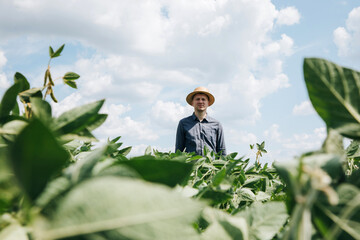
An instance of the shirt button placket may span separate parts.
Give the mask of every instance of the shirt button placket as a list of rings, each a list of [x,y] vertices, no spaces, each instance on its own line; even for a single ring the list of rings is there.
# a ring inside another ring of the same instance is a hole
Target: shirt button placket
[[[204,155],[204,135],[202,129],[203,127],[201,122],[199,123],[200,135],[201,150],[202,155]]]

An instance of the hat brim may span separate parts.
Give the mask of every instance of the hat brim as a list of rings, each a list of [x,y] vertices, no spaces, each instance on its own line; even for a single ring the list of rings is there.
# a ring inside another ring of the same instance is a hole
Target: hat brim
[[[192,106],[192,104],[193,96],[197,94],[204,94],[208,96],[209,100],[209,105],[207,106],[211,106],[215,101],[215,100],[214,96],[211,93],[203,91],[195,91],[190,93],[189,93],[186,98],[187,103]]]

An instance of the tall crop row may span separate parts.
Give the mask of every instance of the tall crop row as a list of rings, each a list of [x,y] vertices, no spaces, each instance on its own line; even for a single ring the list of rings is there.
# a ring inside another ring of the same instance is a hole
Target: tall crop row
[[[110,140],[103,146],[94,148],[91,143],[95,138],[91,132],[102,124],[107,116],[99,112],[105,100],[97,101],[68,111],[57,117],[52,116],[51,106],[46,100],[47,95],[56,102],[54,81],[50,71],[50,61],[61,55],[65,45],[56,50],[49,49],[50,60],[44,75],[44,86],[32,89],[26,77],[19,73],[14,75],[14,84],[4,93],[0,105],[0,240],[56,239],[243,239],[360,239],[360,172],[359,167],[360,151],[359,147],[360,129],[360,73],[322,59],[304,59],[304,76],[310,99],[314,107],[327,126],[327,137],[321,149],[313,152],[305,153],[296,159],[270,165],[261,163],[261,152],[265,152],[264,143],[257,145],[258,154],[255,163],[234,153],[224,156],[217,155],[205,149],[205,157],[183,152],[160,152],[149,147],[142,156],[128,157],[131,147],[122,148],[120,137]],[[76,80],[81,76],[67,71],[61,79],[67,85],[76,89]],[[343,136],[352,139],[351,145],[344,149]]]

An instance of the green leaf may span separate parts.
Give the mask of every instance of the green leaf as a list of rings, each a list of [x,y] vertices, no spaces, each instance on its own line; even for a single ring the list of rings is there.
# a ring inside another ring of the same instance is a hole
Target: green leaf
[[[332,178],[332,182],[334,183],[343,181],[345,177],[345,173],[343,169],[343,165],[344,159],[341,155],[335,154],[330,154],[316,153],[317,152],[303,156],[303,162],[311,168],[315,168],[319,167],[325,171]]]
[[[30,198],[33,200],[41,193],[52,176],[56,173],[58,173],[67,161],[69,157],[67,151],[62,148],[47,127],[44,126],[43,123],[36,119],[35,119],[27,125],[19,134],[15,141],[10,147],[10,160],[16,177],[18,181]]]
[[[315,109],[319,115],[325,122],[328,128],[334,129],[344,136],[354,139],[359,139],[360,137],[360,82],[360,73],[349,68],[345,68],[323,59],[311,58],[306,58],[304,61],[304,76],[310,99]]]
[[[54,51],[52,47],[50,45],[49,47],[49,55],[52,59],[53,54],[54,56]]]
[[[86,127],[89,131],[93,131],[94,130],[103,124],[106,120],[108,115],[106,114],[95,114],[92,118],[91,117],[87,123],[87,127]]]
[[[79,76],[81,75],[76,74],[78,73],[71,72],[67,72],[63,77],[63,78],[65,82],[71,80],[75,80],[81,77]]]
[[[32,88],[25,91],[19,93],[19,96],[22,102],[27,103],[29,103],[31,97],[35,97],[42,98],[42,88]]]
[[[16,83],[10,87],[5,93],[1,101],[0,110],[0,119],[7,117],[14,108],[16,103],[16,99],[20,89],[20,85],[17,83]]]
[[[120,161],[119,164],[124,164],[136,170],[143,179],[152,182],[160,183],[165,184],[171,187],[181,184],[185,182],[189,176],[192,170],[193,165],[189,163],[185,163],[177,161],[167,160],[163,160],[155,159],[155,157],[148,155],[143,155],[145,156],[135,157],[130,159],[130,161]]]
[[[275,169],[276,167],[277,172],[286,185],[285,192],[287,196],[286,199],[286,204],[289,212],[293,212],[292,211],[295,206],[296,202],[295,197],[301,194],[301,187],[297,180],[298,180],[299,171],[300,165],[298,161],[289,161],[287,162],[276,162],[274,165]]]
[[[353,140],[350,144],[346,149],[347,156],[350,158],[360,157],[360,141]]]
[[[19,108],[19,104],[16,102],[14,107],[11,112],[13,114],[11,115],[18,116],[19,116],[20,112]]]
[[[95,122],[99,120],[97,115],[105,100],[101,100],[92,103],[77,107],[68,111],[64,113],[55,120],[55,130],[61,132],[62,134],[79,132]]]
[[[26,125],[27,127],[27,122],[23,120],[13,120],[4,124],[0,130],[0,134],[2,134],[2,137],[8,142],[14,142],[16,136]]]
[[[31,98],[30,101],[32,107],[33,115],[46,124],[51,122],[52,118],[52,111],[51,106],[48,102],[43,100],[40,98]]]
[[[71,87],[75,89],[77,89],[77,85],[76,82],[72,81],[68,80],[70,81],[64,81],[64,83]]]
[[[148,146],[145,150],[144,156],[145,155],[151,155],[152,151],[151,146]]]
[[[30,85],[28,81],[25,76],[18,72],[16,72],[14,76],[14,81],[15,83],[19,83],[20,87],[19,91],[21,92],[29,89],[30,87]]]
[[[343,137],[335,130],[331,129],[327,129],[327,136],[322,146],[322,150],[327,153],[342,154],[344,154]]]
[[[182,196],[166,187],[155,184],[151,184],[138,180],[133,180],[126,178],[108,176],[93,178],[78,185],[69,192],[61,202],[53,215],[48,222],[48,228],[44,228],[44,225],[39,222],[35,229],[35,239],[49,239],[68,238],[72,237],[84,239],[154,239],[160,240],[177,239],[181,236],[182,239],[199,239],[199,236],[191,224],[198,218],[203,207],[203,204]]]
[[[50,57],[53,58],[60,56],[61,53],[65,45],[64,43],[63,45],[52,54],[51,55]]]
[[[216,186],[220,185],[220,184],[224,179],[226,176],[226,169],[224,168],[222,169],[218,172],[217,173],[213,178],[212,181],[212,185],[216,187]]]
[[[350,184],[342,184],[337,188],[337,192],[339,197],[339,204],[335,206],[330,206],[325,203],[318,203],[315,208],[313,212],[314,224],[318,229],[325,239],[360,239],[360,220],[359,216],[360,198],[360,189]]]
[[[219,240],[217,239],[226,240],[240,240],[244,239],[245,240],[249,239],[249,232],[248,226],[244,218],[237,216],[232,216],[221,210],[213,208],[205,208],[202,217],[210,224],[202,235],[202,239],[211,240]]]
[[[125,148],[124,148],[120,150],[119,150],[118,154],[120,154],[124,156],[127,156],[131,151],[132,147],[130,146]]]
[[[224,191],[211,189],[210,188],[206,188],[198,193],[198,197],[199,196],[204,199],[210,200],[210,204],[213,205],[224,203],[231,199],[233,196],[228,193]]]
[[[82,181],[91,177],[93,173],[93,169],[98,162],[105,158],[105,154],[108,146],[104,146],[95,150],[91,152],[85,152],[81,155],[85,157],[82,157],[78,156],[78,160],[73,166],[71,172],[71,178],[73,182],[78,182]]]
[[[236,191],[236,192],[238,196],[240,201],[247,201],[252,202],[256,200],[256,196],[255,195],[251,190],[250,188],[241,188]]]
[[[25,227],[23,227],[18,223],[12,223],[12,224],[3,229],[2,230],[0,233],[0,239],[5,240],[29,240],[28,236],[27,235],[27,231]]]
[[[109,141],[112,143],[115,143],[122,137],[120,136],[119,136],[115,138]]]
[[[280,230],[284,225],[289,217],[286,212],[286,208],[284,203],[280,202],[268,202],[263,204],[256,202],[244,211],[238,213],[236,216],[244,217],[249,225],[249,229],[250,239],[262,239],[260,240],[272,239]]]
[[[49,183],[41,194],[36,200],[36,202],[35,202],[37,206],[43,209],[47,206],[52,202],[58,200],[60,196],[67,192],[72,186],[71,182],[68,178],[64,177],[59,177],[50,182]]]
[[[84,129],[75,133],[71,133],[65,134],[60,136],[61,141],[66,143],[67,142],[74,141],[72,140],[77,140],[85,142],[89,142],[98,141],[95,137],[90,131],[85,128]]]

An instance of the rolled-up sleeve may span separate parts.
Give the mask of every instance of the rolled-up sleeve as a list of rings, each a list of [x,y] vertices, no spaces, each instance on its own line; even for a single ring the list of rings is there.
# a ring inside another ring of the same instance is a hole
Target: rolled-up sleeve
[[[225,157],[226,154],[226,150],[225,143],[224,132],[221,124],[219,122],[218,134],[217,134],[216,151],[217,153],[221,152]]]
[[[182,127],[182,122],[180,121],[177,128],[176,138],[175,149],[175,153],[177,150],[184,151],[185,147],[185,136],[183,126]]]

